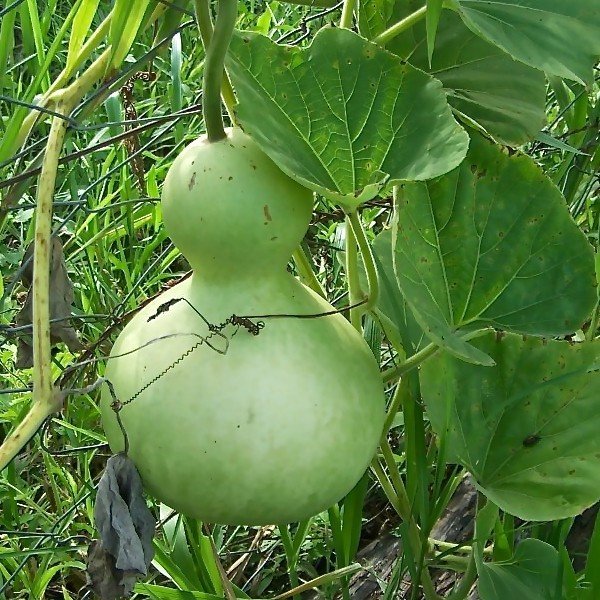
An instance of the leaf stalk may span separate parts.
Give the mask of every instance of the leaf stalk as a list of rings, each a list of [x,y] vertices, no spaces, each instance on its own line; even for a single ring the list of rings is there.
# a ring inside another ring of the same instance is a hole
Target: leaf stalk
[[[371,247],[366,237],[365,231],[357,212],[354,211],[347,214],[347,218],[361,253],[362,258],[366,273],[368,285],[368,299],[366,304],[360,308],[364,312],[368,312],[374,308],[379,298],[379,284],[377,270]]]
[[[384,45],[403,32],[411,28],[415,24],[425,17],[427,10],[427,6],[424,6],[417,10],[400,21],[390,27],[374,38],[372,41],[380,45]]]
[[[350,305],[354,306],[362,299],[363,295],[359,279],[358,270],[358,260],[357,243],[347,216],[346,222],[345,237],[345,243],[346,259],[345,264]],[[350,308],[350,322],[357,331],[361,332],[361,314],[360,307]]]
[[[351,28],[353,23],[353,13],[356,6],[356,0],[345,0],[343,6],[342,13],[340,21],[340,28]]]

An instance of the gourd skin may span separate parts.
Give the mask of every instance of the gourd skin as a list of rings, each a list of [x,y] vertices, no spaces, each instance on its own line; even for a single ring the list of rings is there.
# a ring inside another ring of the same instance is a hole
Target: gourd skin
[[[312,193],[289,178],[239,129],[229,129],[228,138],[220,142],[210,144],[204,137],[192,142],[175,160],[164,183],[162,197],[163,220],[172,240],[196,271],[201,272],[204,278],[230,279],[246,273],[267,275],[284,268],[307,230],[312,211]]]
[[[378,445],[384,419],[384,398],[378,366],[363,339],[340,314],[315,318],[264,318],[265,326],[256,337],[241,327],[232,338],[232,327],[223,331],[231,341],[214,334],[204,345],[199,346],[123,408],[120,415],[129,439],[129,452],[149,493],[180,512],[212,523],[257,525],[297,521],[322,511],[351,490],[366,469]],[[210,145],[210,153],[196,141],[177,158],[164,184],[163,210],[166,226],[195,269],[192,277],[166,291],[143,308],[125,327],[111,353],[118,355],[172,333],[210,335],[206,324],[184,301],[148,321],[168,299],[184,297],[212,323],[219,324],[232,315],[315,314],[333,310],[329,304],[286,272],[285,263],[305,232],[313,202],[309,193],[286,177],[242,132],[233,130],[226,141]],[[187,334],[159,340],[129,355],[108,361],[106,373],[121,401],[126,401],[200,340]],[[112,451],[123,450],[123,437],[105,390],[101,404],[103,423]],[[229,179],[214,178],[217,163],[224,173],[230,172],[239,181],[226,197]],[[198,176],[189,190],[190,174],[200,163],[211,176]],[[248,148],[255,167],[244,173]],[[222,144],[223,153],[211,164],[214,147]],[[265,203],[271,219],[265,219]]]

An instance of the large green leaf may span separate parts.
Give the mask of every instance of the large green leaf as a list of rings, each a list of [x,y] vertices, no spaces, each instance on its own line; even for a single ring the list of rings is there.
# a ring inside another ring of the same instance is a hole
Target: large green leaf
[[[593,252],[586,239],[571,218],[560,193],[529,157],[523,156],[507,156],[502,149],[474,135],[466,161],[452,172],[431,182],[405,184],[397,197],[395,232],[395,268],[400,289],[429,337],[452,352],[469,360],[451,334],[462,327],[477,328],[489,326],[522,333],[552,336],[571,333],[580,328],[589,315],[596,300],[596,289]]]
[[[428,339],[424,336],[423,331],[415,319],[401,292],[394,272],[393,261],[393,254],[392,233],[391,229],[386,229],[377,236],[372,245],[372,249],[378,273],[379,289],[378,307],[386,317],[390,319],[397,328],[401,336],[404,350],[409,357],[428,343]],[[362,281],[366,283],[366,276],[361,271]]]
[[[440,83],[435,79],[348,30],[325,28],[317,33],[311,45],[305,49],[277,45],[263,35],[248,33],[235,35],[229,50],[228,66],[238,97],[237,115],[242,126],[283,170],[296,180],[349,208],[376,195],[386,180],[425,180],[447,172],[463,161],[469,138],[452,116]]]
[[[580,344],[536,338],[526,338],[513,334],[498,335],[492,332],[472,342],[496,361],[496,367],[484,368],[468,364],[442,352],[424,363],[420,371],[421,391],[434,432],[444,437],[448,460],[462,464],[470,471],[483,492],[503,510],[526,520],[552,520],[576,515],[600,498],[600,380],[597,361],[600,354],[600,342]]]
[[[592,81],[592,69],[600,54],[600,3],[596,0],[454,0],[464,21],[470,29],[526,64],[542,70],[549,74],[584,82]]]
[[[560,574],[560,558],[556,548],[538,539],[525,539],[517,547],[514,555],[511,560],[503,563],[485,563],[478,565],[478,592],[481,600],[505,600],[509,598],[518,598],[518,600],[561,600],[561,596],[556,596],[556,589]]]
[[[498,140],[511,145],[520,145],[533,138],[540,130],[544,124],[546,91],[544,73],[517,61],[497,47],[470,31],[455,12],[444,10],[438,26],[434,53],[430,67],[426,38],[425,27],[421,24],[389,44],[388,48],[406,58],[413,65],[430,73],[441,81],[447,93],[449,104],[456,110],[476,122]]]

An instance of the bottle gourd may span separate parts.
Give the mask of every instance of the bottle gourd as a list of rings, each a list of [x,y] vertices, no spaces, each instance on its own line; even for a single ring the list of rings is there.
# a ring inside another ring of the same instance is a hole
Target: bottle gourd
[[[289,178],[240,129],[228,129],[226,139],[210,144],[204,137],[190,144],[175,160],[165,180],[161,206],[166,229],[193,269],[193,276],[167,290],[140,310],[119,334],[105,372],[123,406],[119,414],[129,443],[128,453],[138,469],[147,490],[159,500],[186,515],[215,523],[256,525],[297,521],[322,511],[349,492],[366,470],[379,442],[384,418],[383,388],[377,364],[360,334],[339,314],[314,318],[264,317],[264,327],[256,336],[243,327],[226,327],[228,341],[218,334],[198,345],[211,331],[199,315],[184,301],[174,302],[164,311],[165,302],[183,297],[211,323],[220,324],[232,315],[312,315],[332,311],[333,307],[287,272],[286,264],[307,230],[312,210],[312,193]],[[124,437],[111,405],[111,396],[105,388],[101,403],[103,425],[113,452],[124,450]]]

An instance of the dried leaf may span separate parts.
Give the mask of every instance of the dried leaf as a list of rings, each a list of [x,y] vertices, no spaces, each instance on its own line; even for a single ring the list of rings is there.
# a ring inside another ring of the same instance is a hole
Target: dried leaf
[[[58,238],[53,238],[50,269],[50,283],[49,306],[51,322],[50,331],[52,345],[63,341],[72,352],[79,350],[83,347],[74,329],[70,324],[71,308],[74,299],[72,283],[69,279],[63,253],[62,244]],[[33,307],[32,303],[33,291],[33,263],[32,259],[34,246],[32,242],[27,249],[22,262],[24,266],[21,278],[23,285],[30,287],[25,303],[16,318],[17,326],[31,325],[33,318]],[[30,335],[19,338],[18,346],[16,368],[28,368],[33,366],[33,350]]]
[[[103,600],[117,600],[132,593],[137,577],[137,572],[123,572],[116,568],[115,564],[115,560],[104,548],[101,542],[96,540],[91,543],[87,559],[87,582],[88,586],[97,596]]]
[[[117,454],[108,460],[105,471],[99,482],[94,513],[100,541],[92,544],[88,557],[88,576],[92,589],[103,600],[112,600],[131,593],[136,579],[147,574],[154,552],[152,543],[156,522],[144,500],[141,479],[132,461],[124,454]]]

